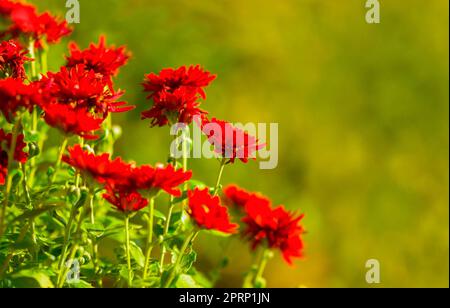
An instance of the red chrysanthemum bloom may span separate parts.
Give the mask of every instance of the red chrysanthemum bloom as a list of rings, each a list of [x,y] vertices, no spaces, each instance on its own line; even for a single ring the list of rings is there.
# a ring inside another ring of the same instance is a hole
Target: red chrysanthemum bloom
[[[296,215],[289,212],[282,206],[272,209],[271,202],[266,198],[256,197],[252,197],[247,202],[245,208],[247,216],[241,220],[248,226],[244,234],[252,243],[252,248],[255,249],[260,245],[264,245],[272,249],[279,249],[282,253],[283,257],[287,263],[291,265],[293,261],[292,258],[301,258],[304,246],[302,239],[302,235],[305,229],[299,224],[305,215]]]
[[[42,99],[40,90],[36,86],[36,84],[25,85],[22,80],[18,79],[10,78],[0,80],[0,110],[8,121],[10,122],[15,115],[19,109],[23,108],[25,110],[32,111],[35,105],[40,105]]]
[[[168,193],[176,197],[181,197],[181,190],[177,187],[191,179],[192,175],[191,171],[184,172],[181,168],[177,170],[171,165],[166,166],[168,167],[158,166],[155,168],[149,165],[145,165],[133,169],[130,178],[130,189],[143,190],[147,190],[156,194],[159,190],[163,190]]]
[[[7,77],[17,78],[22,80],[26,78],[24,64],[29,61],[33,61],[33,59],[26,57],[28,51],[21,46],[19,42],[12,40],[7,41],[0,42],[0,71]]]
[[[134,106],[124,106],[127,102],[118,102],[117,100],[124,93],[119,91],[115,93],[109,89],[103,78],[91,70],[87,71],[84,65],[81,64],[69,69],[63,66],[59,73],[48,73],[41,81],[41,85],[48,90],[53,97],[58,101],[58,103],[71,105],[75,108],[86,108],[104,118],[111,112],[125,112],[134,109]]]
[[[8,153],[11,147],[12,143],[12,134],[10,133],[6,134],[3,129],[0,129],[0,185],[4,185],[8,172]],[[16,143],[14,154],[14,160],[21,163],[25,163],[28,158],[28,154],[24,152],[24,148],[26,147],[26,143],[24,141],[24,135],[20,134],[17,138]]]
[[[199,108],[200,104],[199,99],[201,98],[205,99],[206,95],[204,89],[217,77],[202,69],[199,65],[188,67],[184,66],[177,69],[164,69],[157,75],[152,73],[147,75],[143,84],[144,91],[150,93],[148,97],[152,99],[154,103],[151,109],[142,113],[142,119],[152,119],[151,126],[162,126],[178,122],[188,124],[192,122],[193,117],[197,115],[202,116],[207,112]]]
[[[50,44],[57,43],[63,37],[69,35],[72,31],[68,26],[66,21],[59,21],[48,13],[39,14],[34,6],[19,2],[3,1],[0,5],[0,13],[5,16],[10,20],[11,24],[7,31],[2,35],[9,35],[15,38],[24,35],[35,40],[35,44],[38,48],[42,47],[45,41]]]
[[[113,205],[116,209],[124,213],[136,212],[144,208],[148,205],[148,200],[142,197],[142,195],[137,192],[127,192],[115,191],[111,188],[107,188],[107,193],[103,194],[103,198]]]
[[[92,133],[101,129],[101,125],[104,121],[102,118],[98,119],[93,116],[88,110],[81,108],[75,109],[69,105],[57,104],[45,104],[44,109],[45,114],[44,118],[47,124],[51,126],[59,129],[68,135],[77,135],[86,139],[93,140],[99,138]]]
[[[189,92],[193,92],[195,94],[199,94],[202,98],[206,98],[206,94],[204,90],[216,77],[216,76],[207,71],[203,70],[199,65],[189,67],[183,66],[177,69],[167,68],[169,69],[164,69],[157,75],[153,73],[147,75],[143,85],[146,92],[150,92],[149,98],[159,95],[162,92],[167,92],[172,93],[181,88],[186,88]]]
[[[229,185],[223,189],[224,197],[224,203],[230,206],[235,206],[239,208],[244,208],[246,204],[254,194],[241,188],[236,185]]]
[[[88,70],[92,70],[96,73],[102,75],[107,83],[112,87],[112,77],[116,76],[119,70],[119,68],[125,65],[130,57],[130,53],[127,52],[124,47],[115,48],[115,46],[107,47],[105,41],[105,37],[101,35],[99,45],[90,44],[89,48],[81,51],[76,43],[72,43],[69,45],[70,51],[70,56],[66,57],[67,61],[67,67],[71,68],[79,64],[84,64],[87,71]]]
[[[207,136],[208,140],[214,147],[214,151],[223,158],[228,159],[227,163],[234,163],[236,159],[239,159],[246,164],[251,158],[256,160],[256,152],[265,147],[265,144],[259,144],[257,138],[225,121],[219,120],[213,118],[212,120],[204,119],[202,125],[202,131]]]
[[[127,185],[127,179],[131,173],[132,165],[124,162],[121,158],[111,159],[109,154],[96,155],[82,149],[81,145],[76,145],[73,147],[68,149],[70,155],[63,155],[62,160],[76,169],[83,174],[94,179],[101,184],[108,184],[109,186],[120,185]]]
[[[215,197],[210,194],[208,189],[201,190],[197,188],[194,190],[188,192],[189,202],[189,213],[199,227],[203,229],[220,231],[220,232],[232,234],[237,232],[238,225],[231,223],[227,208],[221,205],[219,197]]]
[[[180,88],[171,93],[167,92],[163,92],[154,97],[154,104],[150,110],[142,112],[142,119],[151,119],[151,126],[164,126],[168,124],[183,123],[190,124],[195,116],[202,116],[207,114],[207,112],[199,108],[200,104],[197,100],[197,96],[183,88]]]

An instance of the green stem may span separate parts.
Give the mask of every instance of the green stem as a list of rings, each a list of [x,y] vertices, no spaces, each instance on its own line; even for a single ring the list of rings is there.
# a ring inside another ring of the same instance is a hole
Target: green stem
[[[31,62],[31,74],[32,80],[36,80],[36,79],[38,76],[36,62],[37,58],[36,60],[35,45],[35,41],[34,39],[30,39],[29,44],[29,49],[30,57],[34,60],[32,61]]]
[[[69,138],[65,137],[59,149],[58,156],[55,165],[54,171],[51,178],[50,183],[54,183],[57,174],[61,166],[63,156],[68,143],[68,139]]]
[[[13,178],[12,173],[12,166],[13,166],[15,150],[17,145],[17,141],[22,125],[21,117],[19,117],[14,125],[12,132],[11,144],[8,150],[7,177],[5,189],[4,194],[4,198],[3,205],[0,211],[0,238],[4,234],[5,230],[5,224],[6,214],[7,208],[9,204],[9,199],[12,187],[12,182]]]
[[[125,218],[125,222],[126,242],[126,254],[127,258],[128,276],[128,287],[131,288],[132,286],[132,274],[131,261],[130,237],[129,222],[129,218],[130,218],[128,214],[126,214]]]
[[[146,255],[143,273],[143,279],[146,279],[148,274],[148,269],[150,261],[151,254],[153,247],[153,236],[154,216],[154,198],[151,198],[150,201],[149,212],[148,229],[147,246],[146,251]]]
[[[226,158],[223,158],[221,162],[221,163],[218,175],[215,186],[214,192],[214,196],[217,196],[219,192],[220,187],[221,179],[223,175],[224,169],[226,165]]]
[[[69,245],[71,235],[71,231],[76,214],[76,210],[75,206],[72,206],[72,207],[69,219],[65,229],[65,233],[64,238],[63,247],[58,265],[59,272],[59,276],[58,280],[62,278],[61,277],[63,273],[63,267],[65,259]]]
[[[183,244],[178,256],[175,264],[171,271],[170,270],[169,276],[165,283],[162,287],[165,288],[169,288],[174,280],[176,275],[179,270],[179,267],[181,263],[185,253],[187,249],[192,243],[193,241],[197,236],[199,232],[195,230],[186,238]]]
[[[163,235],[163,240],[166,237],[169,231],[171,219],[171,217],[173,213],[174,207],[173,200],[174,200],[173,196],[170,196],[170,202],[169,211],[167,215],[167,218],[165,223]],[[162,274],[165,259],[166,249],[164,245],[164,243],[162,247],[161,246],[160,265],[160,271]]]
[[[261,255],[257,266],[257,270],[252,283],[253,287],[256,287],[259,280],[260,281],[263,277],[263,275],[268,262],[270,258],[270,250],[266,248],[264,248],[261,253]]]
[[[94,236],[91,240],[92,240],[92,258],[93,262],[94,270],[97,276],[99,276],[100,272],[100,270],[98,262],[98,245]],[[91,193],[89,198],[90,218],[90,223],[94,225],[95,223],[95,219],[94,198],[94,194]],[[98,286],[102,286],[102,281],[100,277],[99,277],[97,282]]]
[[[47,49],[45,46],[40,53],[40,59],[41,69],[41,73],[46,74],[48,71],[48,56]]]
[[[24,164],[20,164],[22,169],[23,177],[22,183],[26,202],[29,208],[34,208],[31,198],[27,182],[27,174],[26,165]],[[34,217],[29,219],[29,223],[30,225],[32,242],[33,242],[35,250],[34,257],[36,261],[38,256],[39,250],[39,248],[37,244],[37,239],[36,237]]]

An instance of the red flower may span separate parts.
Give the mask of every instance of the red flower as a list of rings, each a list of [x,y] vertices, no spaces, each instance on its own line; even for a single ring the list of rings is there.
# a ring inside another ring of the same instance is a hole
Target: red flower
[[[154,104],[150,110],[142,112],[142,119],[151,119],[151,126],[164,126],[168,124],[183,123],[190,124],[195,116],[201,116],[207,114],[207,112],[199,108],[200,104],[197,100],[197,97],[190,92],[186,91],[186,88],[179,88],[172,93],[168,92],[162,92],[158,95],[154,97]]]
[[[70,51],[70,55],[67,59],[67,67],[71,68],[79,64],[84,64],[87,71],[88,70],[92,70],[96,73],[100,74],[105,78],[106,82],[112,86],[112,77],[117,75],[120,67],[124,66],[130,57],[130,53],[126,52],[125,47],[116,48],[112,46],[108,48],[105,43],[105,37],[101,36],[98,46],[94,44],[91,44],[88,49],[81,50],[76,43],[72,43],[69,45]]]
[[[0,185],[4,185],[8,172],[8,153],[11,147],[12,141],[12,133],[6,134],[3,129],[0,129]],[[21,163],[25,163],[28,158],[28,154],[24,152],[24,148],[26,147],[26,143],[24,141],[24,135],[20,134],[17,138],[16,143],[14,154],[14,160]]]
[[[18,79],[10,78],[0,80],[0,110],[9,122],[21,108],[27,110],[32,111],[35,105],[39,105],[41,102],[41,97],[39,89],[35,86],[37,84],[25,85],[22,80]]]
[[[232,234],[237,232],[238,225],[231,223],[227,208],[221,205],[219,197],[214,197],[209,193],[208,189],[200,190],[197,188],[193,191],[188,191],[189,201],[189,213],[199,227],[204,229],[221,231],[220,232]]]
[[[115,185],[125,185],[127,182],[127,178],[131,172],[132,166],[124,162],[121,158],[111,159],[109,154],[96,155],[82,149],[80,145],[76,145],[69,149],[69,155],[64,155],[62,159],[65,162],[78,170],[83,174],[92,178],[102,184]]]
[[[128,193],[128,192],[115,191],[110,188],[107,188],[107,193],[103,194],[103,198],[105,199],[114,206],[120,211],[126,213],[138,211],[144,208],[148,205],[148,200],[142,197],[139,193],[135,192]]]
[[[96,139],[99,138],[91,133],[101,129],[102,119],[96,119],[88,110],[81,108],[75,109],[69,105],[57,104],[47,104],[44,108],[45,113],[44,118],[47,124],[60,130],[69,135],[77,135],[86,139]]]
[[[240,208],[244,208],[246,204],[254,194],[245,190],[241,188],[236,185],[229,185],[223,189],[224,195],[224,201],[227,205],[231,205],[236,206]]]
[[[256,159],[256,152],[266,146],[262,144],[259,144],[257,139],[246,132],[234,126],[230,123],[213,118],[210,122],[208,119],[203,120],[202,127],[203,132],[208,138],[208,140],[214,147],[215,152],[223,158],[229,159],[227,163],[234,163],[236,159],[239,159],[246,164],[250,158]]]
[[[48,44],[57,43],[61,38],[70,34],[72,30],[68,28],[66,21],[59,21],[48,13],[38,14],[35,7],[31,5],[18,2],[12,2],[7,0],[0,3],[0,13],[9,18],[11,24],[8,30],[4,34],[10,35],[15,38],[24,35],[33,39],[36,40],[35,46],[40,47],[44,44],[44,38]]]
[[[280,249],[286,262],[291,265],[293,258],[301,258],[304,246],[301,235],[305,232],[300,222],[305,215],[296,215],[285,210],[283,206],[272,209],[270,200],[266,198],[256,197],[252,197],[247,202],[245,208],[247,216],[243,218],[243,222],[247,225],[244,235],[251,240],[253,249],[260,245],[265,245],[271,249]]]
[[[117,100],[124,92],[113,93],[108,87],[102,77],[97,75],[93,70],[87,71],[84,65],[81,64],[69,69],[63,66],[59,73],[50,73],[42,79],[41,83],[42,87],[46,88],[57,101],[62,104],[69,104],[76,108],[86,108],[99,115],[104,118],[111,112],[125,112],[134,109],[134,106],[123,106],[127,102],[117,102]]]
[[[189,67],[183,66],[177,69],[167,68],[169,69],[164,69],[157,75],[153,73],[147,75],[143,85],[146,92],[150,92],[151,93],[149,97],[157,96],[162,92],[174,93],[177,89],[184,87],[195,94],[199,94],[203,98],[207,98],[204,89],[217,77],[209,72],[205,71],[198,65]]]
[[[192,177],[192,171],[185,172],[181,169],[177,170],[171,165],[166,166],[168,167],[159,166],[155,168],[151,166],[146,165],[140,167],[134,168],[130,177],[131,189],[142,190],[149,190],[156,194],[159,190],[163,190],[176,197],[181,197],[181,190],[177,187],[187,181]]]
[[[169,124],[174,124],[175,122],[190,123],[195,115],[204,115],[208,113],[199,108],[200,104],[198,101],[201,98],[205,99],[206,95],[204,89],[217,77],[199,67],[201,66],[192,66],[188,68],[184,66],[177,69],[164,69],[157,75],[152,73],[146,76],[143,86],[145,91],[150,93],[149,98],[153,99],[154,103],[151,109],[142,113],[142,119],[152,119],[152,126],[163,126]]]
[[[31,61],[34,60],[26,57],[28,51],[24,50],[22,46],[18,42],[13,40],[9,40],[0,43],[0,70],[8,77],[20,79],[25,79],[26,77],[24,66],[24,62]]]

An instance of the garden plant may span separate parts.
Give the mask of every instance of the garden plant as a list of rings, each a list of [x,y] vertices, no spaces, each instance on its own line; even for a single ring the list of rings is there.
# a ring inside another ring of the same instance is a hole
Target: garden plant
[[[145,75],[142,85],[132,91],[146,91],[149,100],[132,105],[120,100],[124,92],[116,87],[115,79],[132,54],[124,47],[109,46],[104,35],[85,49],[72,42],[68,47],[65,64],[56,72],[48,71],[48,49],[72,33],[72,29],[65,21],[22,1],[0,0],[0,287],[66,287],[79,288],[102,287],[170,288],[175,287],[214,287],[217,280],[196,269],[195,239],[203,232],[220,237],[228,237],[247,242],[254,255],[254,264],[249,264],[247,273],[243,273],[242,287],[266,287],[264,274],[274,253],[281,253],[288,266],[304,254],[302,214],[287,211],[283,206],[277,206],[267,197],[260,193],[248,191],[236,185],[226,185],[220,181],[224,172],[232,172],[234,164],[252,162],[265,144],[235,125],[215,118],[202,108],[206,100],[206,89],[217,77],[199,65],[184,66]],[[135,108],[142,109],[142,126],[161,127],[167,132],[167,145],[162,145],[146,140],[150,147],[167,146],[168,157],[161,157],[162,164],[154,162],[144,165],[126,161],[114,155],[114,143],[128,134],[112,123],[111,114],[130,111]],[[193,141],[183,135],[183,128],[173,137],[172,127],[182,128],[188,125],[198,125],[214,151],[217,161],[217,182],[201,183],[189,168],[189,155]],[[105,253],[100,248],[105,240],[116,244],[113,254]],[[57,130],[58,146],[54,147],[48,141],[50,130]],[[174,156],[172,145],[183,153],[181,159]],[[218,264],[218,272],[225,265]]]

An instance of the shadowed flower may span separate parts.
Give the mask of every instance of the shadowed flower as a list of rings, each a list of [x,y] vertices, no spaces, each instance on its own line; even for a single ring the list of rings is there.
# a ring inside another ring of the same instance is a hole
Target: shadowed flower
[[[149,204],[148,200],[142,197],[142,195],[137,192],[125,192],[115,191],[111,188],[107,188],[107,193],[103,194],[103,198],[111,204],[118,210],[124,213],[136,212],[144,208]]]
[[[0,185],[4,185],[8,172],[8,153],[11,147],[12,142],[13,142],[11,133],[6,134],[3,129],[0,129]],[[24,135],[20,134],[17,138],[16,143],[14,154],[14,160],[21,163],[25,163],[28,158],[28,153],[24,152],[24,148],[26,147],[26,143],[24,141]]]
[[[265,144],[259,144],[257,138],[225,121],[220,120],[213,118],[212,120],[204,119],[202,125],[202,131],[207,136],[208,140],[214,148],[214,151],[223,158],[227,159],[227,163],[234,163],[236,159],[239,159],[246,164],[251,159],[256,159],[256,152],[265,147]]]
[[[0,42],[0,71],[4,76],[19,79],[26,79],[24,64],[29,61],[33,61],[33,59],[26,57],[28,51],[21,46],[19,42],[12,40],[7,41]]]
[[[144,91],[150,93],[148,98],[153,100],[153,105],[151,109],[142,113],[142,119],[151,119],[151,126],[163,126],[168,124],[183,123],[190,124],[195,115],[202,116],[208,113],[200,108],[199,98],[205,99],[206,95],[204,89],[217,77],[202,69],[199,65],[188,67],[184,66],[177,69],[164,69],[157,75],[152,73],[147,75],[143,84]]]
[[[48,125],[59,129],[67,135],[77,135],[86,139],[97,139],[98,137],[91,133],[101,129],[101,125],[104,120],[102,119],[97,119],[85,109],[81,108],[75,109],[69,105],[57,104],[48,104],[44,106],[45,116],[44,114],[44,119]]]
[[[273,209],[270,200],[266,198],[252,196],[247,202],[245,206],[246,216],[241,220],[247,225],[247,229],[244,231],[244,235],[252,242],[252,248],[255,249],[260,245],[273,249],[279,249],[282,253],[284,260],[292,266],[293,258],[301,258],[304,246],[302,239],[302,235],[305,229],[299,224],[305,215],[297,215],[289,212],[282,206]]]
[[[207,189],[201,190],[197,188],[194,190],[188,192],[189,202],[189,213],[199,227],[203,229],[220,231],[220,232],[232,234],[237,232],[238,225],[230,222],[230,217],[228,213],[228,209],[220,204],[220,199],[211,195]]]
[[[119,68],[125,65],[130,57],[130,53],[127,52],[124,47],[115,48],[114,46],[107,47],[105,41],[105,37],[101,36],[98,45],[92,44],[86,50],[81,50],[76,43],[72,43],[69,45],[70,51],[70,56],[66,57],[67,61],[67,67],[71,68],[79,64],[84,64],[86,70],[93,70],[95,73],[100,74],[104,77],[106,83],[112,87],[112,77],[116,76],[119,70]]]

